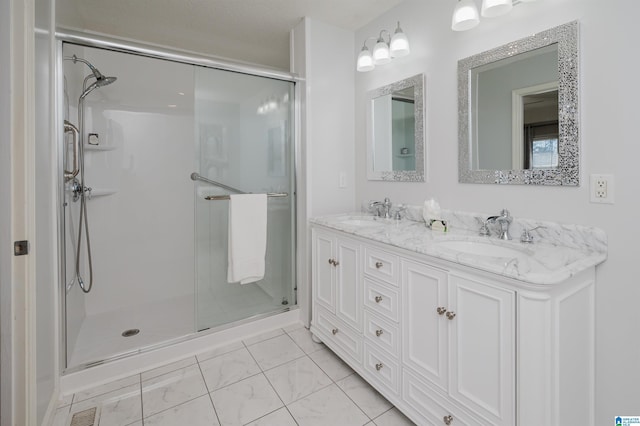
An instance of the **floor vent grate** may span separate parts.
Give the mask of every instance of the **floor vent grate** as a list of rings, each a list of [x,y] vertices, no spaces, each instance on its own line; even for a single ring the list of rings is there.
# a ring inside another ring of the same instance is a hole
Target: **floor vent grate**
[[[71,421],[70,426],[94,426],[96,418],[97,406],[89,409],[78,412],[73,415]]]

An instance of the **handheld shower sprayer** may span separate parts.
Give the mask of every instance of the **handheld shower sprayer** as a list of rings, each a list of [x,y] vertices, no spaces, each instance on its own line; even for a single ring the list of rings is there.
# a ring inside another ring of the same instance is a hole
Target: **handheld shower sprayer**
[[[65,57],[62,59],[71,61],[75,64],[80,62],[88,66],[92,73],[87,75],[84,79],[82,90],[83,90],[78,100],[78,133],[79,137],[75,147],[74,156],[78,161],[78,172],[79,178],[73,180],[79,190],[80,209],[78,226],[77,243],[75,253],[75,279],[84,293],[89,293],[93,285],[93,269],[86,199],[86,193],[91,191],[85,185],[84,160],[84,98],[95,89],[113,83],[118,78],[114,77],[106,77],[95,67],[88,61],[74,55],[71,57]],[[83,233],[83,229],[86,243],[86,252],[89,276],[88,282],[85,282],[81,274],[81,248]],[[87,87],[88,82],[92,78],[96,79]]]

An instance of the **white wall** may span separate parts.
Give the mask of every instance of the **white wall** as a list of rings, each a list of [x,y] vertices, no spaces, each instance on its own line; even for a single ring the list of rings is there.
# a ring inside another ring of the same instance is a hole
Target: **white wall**
[[[310,18],[304,18],[291,32],[291,70],[304,80],[298,83],[298,90],[300,106],[299,131],[300,142],[297,153],[298,215],[297,229],[298,265],[298,303],[301,307],[301,318],[307,325],[310,320],[311,283],[310,270],[310,238],[307,219],[310,217],[355,210],[354,131],[353,117],[354,113],[353,33]],[[339,188],[341,172],[344,174],[345,188]]]
[[[353,167],[355,151],[353,146],[354,130],[353,116],[354,112],[353,90],[354,86],[353,66],[355,60],[352,53],[354,48],[353,33],[315,20],[307,19],[308,46],[306,83],[307,87],[307,154],[310,161],[307,171],[309,181],[308,186],[311,196],[310,217],[353,210],[355,206],[354,193],[354,172]],[[340,173],[345,173],[346,188],[339,188]]]
[[[431,197],[438,199],[443,208],[494,214],[506,206],[514,216],[595,226],[603,229],[609,236],[609,259],[597,269],[596,312],[596,425],[611,424],[615,415],[640,413],[638,386],[640,382],[640,340],[638,336],[640,288],[637,283],[636,245],[640,237],[637,215],[640,204],[637,189],[637,159],[640,155],[636,124],[639,111],[633,72],[640,67],[640,56],[636,53],[640,30],[635,19],[640,13],[640,3],[634,0],[607,2],[576,0],[544,1],[519,5],[506,17],[483,20],[475,30],[459,33],[450,30],[451,14],[455,2],[408,0],[356,32],[356,44],[384,28],[392,29],[398,18],[411,43],[412,53],[374,71],[356,76],[356,152],[366,153],[364,104],[367,91],[421,72],[426,73],[426,104],[427,182],[418,184],[366,181],[365,155],[356,155],[356,202],[389,196],[394,203],[421,204],[424,199]],[[459,184],[457,165],[457,61],[508,42],[577,19],[580,26],[581,177],[582,184],[579,188],[510,186]],[[611,173],[615,175],[615,205],[590,204],[588,175],[592,173]],[[354,49],[350,61],[354,62],[359,49]]]

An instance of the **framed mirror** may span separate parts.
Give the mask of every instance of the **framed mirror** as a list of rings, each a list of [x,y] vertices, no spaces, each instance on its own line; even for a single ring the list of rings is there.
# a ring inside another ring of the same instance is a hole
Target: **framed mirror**
[[[575,21],[458,61],[459,167],[459,183],[486,183],[578,186],[579,182],[579,146],[578,23]]]
[[[372,180],[397,181],[404,182],[423,182],[425,173],[424,136],[424,75],[420,74],[386,86],[379,88],[368,93],[366,103],[367,112],[366,116],[367,136],[367,179]]]

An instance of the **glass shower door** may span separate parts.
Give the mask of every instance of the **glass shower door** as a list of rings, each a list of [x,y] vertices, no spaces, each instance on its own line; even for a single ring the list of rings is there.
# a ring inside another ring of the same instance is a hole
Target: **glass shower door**
[[[228,246],[228,199],[206,200],[208,195],[230,195],[233,191],[202,181],[195,182],[196,320],[197,330],[204,330],[284,310],[296,304],[295,295],[295,208],[293,126],[293,105],[294,83],[280,80],[206,68],[195,67],[195,121],[197,173],[204,178],[249,193],[287,193],[286,197],[269,197],[267,203],[267,240],[265,277],[261,280],[250,284],[230,283],[227,278]]]

